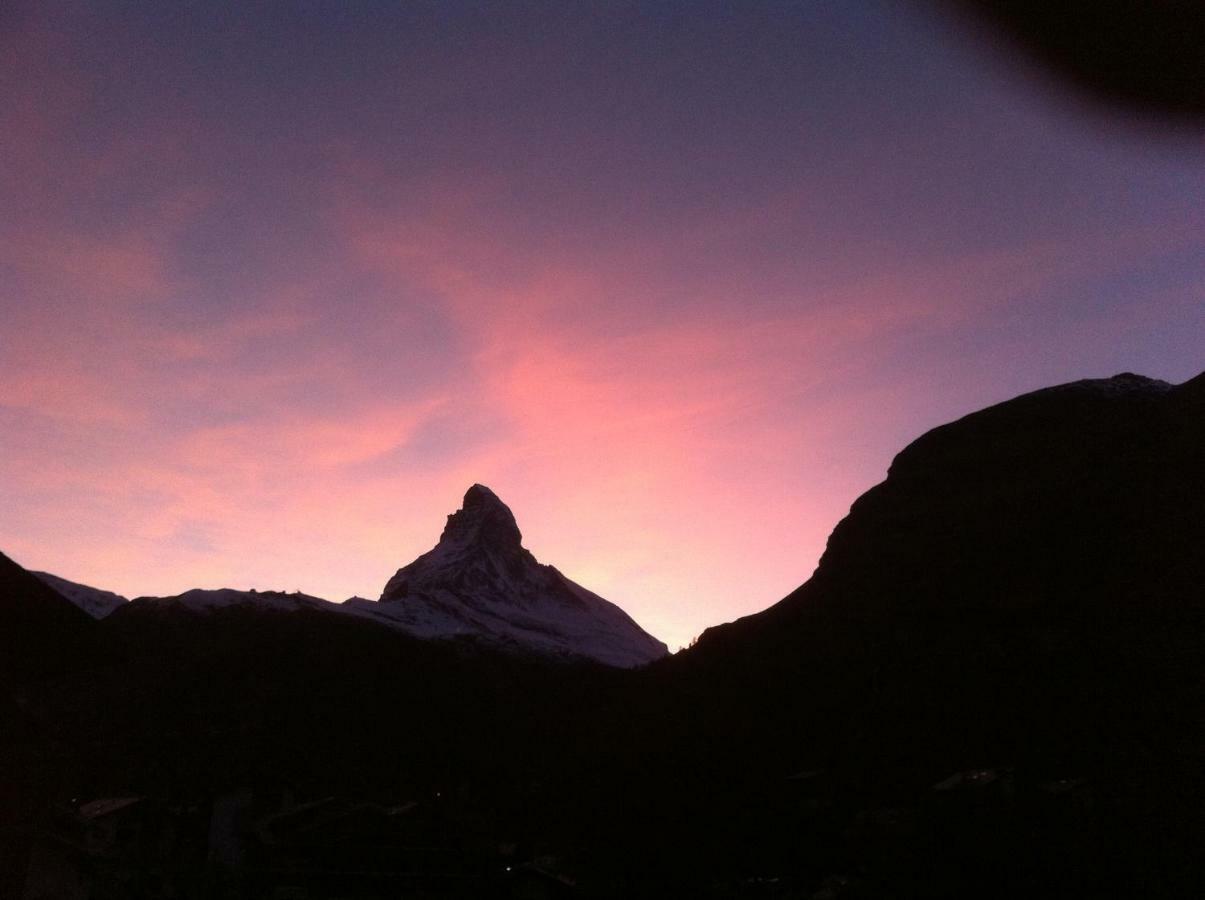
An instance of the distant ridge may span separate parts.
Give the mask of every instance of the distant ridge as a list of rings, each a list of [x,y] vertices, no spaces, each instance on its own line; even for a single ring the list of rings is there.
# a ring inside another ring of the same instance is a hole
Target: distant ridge
[[[65,579],[47,572],[31,571],[30,573],[70,601],[93,618],[98,619],[103,618],[129,602],[128,598],[109,591],[99,589]]]
[[[425,640],[469,639],[494,648],[564,660],[587,660],[624,668],[639,666],[667,655],[666,645],[647,634],[623,610],[570,580],[552,566],[542,565],[521,545],[521,535],[510,509],[488,488],[475,484],[465,495],[463,508],[449,516],[438,546],[398,572],[385,587],[379,602],[353,596],[341,604],[298,592],[196,588],[174,596],[127,598],[45,573],[24,573],[60,600],[65,599],[95,619],[171,614],[194,617],[241,609],[273,614],[314,613],[354,617]]]

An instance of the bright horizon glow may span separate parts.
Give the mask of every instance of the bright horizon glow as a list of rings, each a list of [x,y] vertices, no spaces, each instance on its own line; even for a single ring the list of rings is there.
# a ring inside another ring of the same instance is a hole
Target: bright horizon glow
[[[510,506],[535,557],[614,603],[675,650],[707,627],[764,609],[810,577],[831,529],[906,444],[931,427],[1033,388],[1128,370],[1179,383],[1205,368],[1205,172],[1199,140],[1152,136],[1067,102],[919,8],[878,1],[859,5],[680,5],[337,8],[232,11],[43,3],[5,13],[0,64],[0,549],[27,567],[130,596],[177,594],[193,587],[298,590],[332,600],[377,595],[394,571],[433,546],[469,484],[487,484]]]

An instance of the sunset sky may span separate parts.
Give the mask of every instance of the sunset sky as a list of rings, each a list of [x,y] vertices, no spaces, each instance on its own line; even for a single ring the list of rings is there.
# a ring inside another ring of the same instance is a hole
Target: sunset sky
[[[923,5],[899,3],[496,3],[253,5],[16,2],[0,10],[0,549],[24,565],[133,596],[216,586],[298,589],[331,599],[377,595],[392,572],[432,546],[469,484],[486,483],[514,510],[529,550],[627,611],[674,649],[711,625],[765,608],[810,576],[830,529],[908,441],[934,425],[1032,388],[1127,370],[1180,382],[1205,368],[1205,145],[1201,135],[1159,133],[1082,105]]]

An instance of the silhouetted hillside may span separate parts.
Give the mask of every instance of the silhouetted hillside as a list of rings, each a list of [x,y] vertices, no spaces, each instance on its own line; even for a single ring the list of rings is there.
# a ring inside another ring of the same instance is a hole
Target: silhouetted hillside
[[[802,699],[791,710],[825,709],[835,748],[873,738],[874,752],[890,759],[1089,754],[1119,743],[1134,749],[1155,737],[1187,748],[1194,745],[1196,721],[1184,717],[1200,684],[1205,585],[1205,418],[1201,413],[1202,378],[1179,387],[1126,375],[1041,390],[968,416],[923,435],[896,457],[886,481],[861,496],[834,531],[813,579],[766,612],[711,630],[674,666],[725,682],[773,684]]]
[[[350,798],[323,809],[367,809],[365,821],[405,831],[393,812],[419,801],[442,841],[477,847],[472,859],[551,859],[595,897],[709,892],[711,896],[1076,896],[1124,891],[1149,896],[1199,896],[1205,685],[1205,375],[1179,387],[1126,374],[1037,391],[924,434],[896,458],[885,481],[862,496],[834,531],[814,577],[766,612],[708,630],[694,648],[643,670],[628,671],[497,653],[479,642],[425,641],[314,605],[233,604],[200,614],[184,605],[137,599],[96,623],[5,559],[3,611],[56,665],[25,672],[18,702],[0,704],[0,716],[19,724],[2,748],[40,785],[31,798],[148,796],[212,800],[246,790],[256,797]],[[64,637],[95,635],[89,653],[63,654]],[[295,803],[271,815],[302,815]]]
[[[93,624],[91,618],[71,602],[4,555],[0,553],[0,674],[8,681],[20,681],[30,677],[53,676],[56,671],[75,664],[74,656],[80,652]]]
[[[1074,824],[1080,842],[1058,843],[1037,826],[1046,814],[1031,810],[989,841],[1062,874],[1076,870],[1075,890],[1116,888],[1191,893],[1201,882],[1193,860],[1202,835],[1205,658],[1205,428],[1203,376],[1178,387],[1129,375],[1038,391],[934,429],[898,454],[885,481],[862,496],[834,531],[817,571],[805,585],[765,612],[707,631],[695,647],[654,670],[649,722],[665,721],[667,770],[694,770],[696,783],[735,775],[747,797],[771,779],[806,773],[852,804],[913,807],[934,785],[959,772],[1008,773],[1009,789],[1039,795],[1042,784],[1092,783],[1097,811]],[[950,893],[996,891],[1003,896],[1038,890],[1033,867],[979,858],[972,844],[990,840],[983,828],[966,826],[944,851],[968,854],[968,874],[947,884]],[[1054,846],[1066,857],[1054,864],[1039,853]]]

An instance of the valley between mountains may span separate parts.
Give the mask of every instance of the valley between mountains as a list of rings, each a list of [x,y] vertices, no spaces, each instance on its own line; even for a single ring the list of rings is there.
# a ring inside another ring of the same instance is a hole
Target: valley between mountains
[[[355,872],[352,896],[508,896],[516,866],[546,874],[564,891],[585,896],[1201,896],[1205,762],[1205,374],[1179,385],[1128,374],[1050,387],[974,413],[918,437],[834,529],[816,572],[799,589],[761,613],[707,630],[694,647],[673,655],[621,610],[532,556],[507,505],[484,485],[471,486],[434,548],[390,577],[377,601],[225,589],[129,600],[0,559],[1,801],[10,883],[20,848],[79,818],[81,798],[134,797],[161,816],[195,816],[197,835],[211,834],[222,808],[239,808],[238,855],[223,857],[210,846],[159,863],[163,880],[194,896],[263,896],[294,883],[322,897],[325,871]],[[420,853],[400,863],[397,847],[440,847],[442,864]],[[317,824],[311,833],[296,823],[304,808]],[[218,878],[227,894],[198,892]]]

